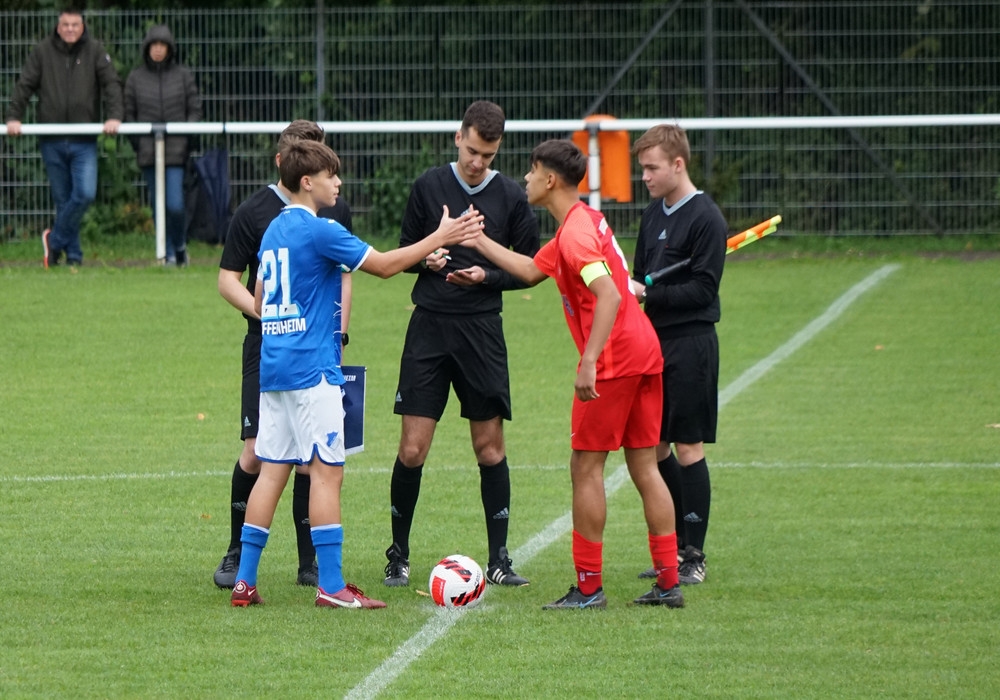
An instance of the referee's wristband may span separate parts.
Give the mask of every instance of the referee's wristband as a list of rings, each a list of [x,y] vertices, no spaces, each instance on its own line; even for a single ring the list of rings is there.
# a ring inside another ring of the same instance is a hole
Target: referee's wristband
[[[350,337],[349,339],[349,334],[345,332],[342,332],[341,337],[342,342],[342,346],[347,346],[349,343]]]

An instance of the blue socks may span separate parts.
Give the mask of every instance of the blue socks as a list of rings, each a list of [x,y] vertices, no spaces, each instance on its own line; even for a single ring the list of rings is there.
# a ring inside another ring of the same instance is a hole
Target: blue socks
[[[330,524],[311,528],[311,536],[316,552],[319,574],[319,587],[331,594],[338,592],[346,586],[342,573],[342,555],[343,529],[341,524]]]
[[[266,545],[270,530],[253,525],[243,524],[241,537],[242,549],[239,568],[236,578],[237,581],[243,580],[250,586],[256,586],[258,569],[262,551]]]

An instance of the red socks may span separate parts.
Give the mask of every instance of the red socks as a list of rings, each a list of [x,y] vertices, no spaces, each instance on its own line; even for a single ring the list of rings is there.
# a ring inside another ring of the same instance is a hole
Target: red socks
[[[654,535],[650,533],[648,536],[650,552],[652,557],[653,567],[658,571],[657,584],[662,590],[668,590],[679,584],[678,573],[676,532],[665,535]]]
[[[572,534],[572,554],[580,591],[585,597],[594,594],[602,585],[603,543],[589,541],[574,530]],[[668,535],[648,535],[649,546],[654,568],[658,571],[657,584],[662,590],[669,590],[678,584],[677,541],[675,532]]]
[[[592,542],[586,539],[574,530],[572,534],[572,554],[578,580],[578,586],[582,594],[586,596],[592,595],[602,587],[603,542]],[[675,562],[676,560],[676,541],[675,543]],[[675,565],[675,579],[676,577],[676,563]]]

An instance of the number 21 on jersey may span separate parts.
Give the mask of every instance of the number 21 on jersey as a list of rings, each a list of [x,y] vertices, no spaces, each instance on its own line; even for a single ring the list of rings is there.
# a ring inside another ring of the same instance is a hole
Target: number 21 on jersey
[[[267,320],[280,319],[299,316],[298,306],[292,302],[289,265],[289,256],[287,248],[280,248],[276,251],[269,249],[262,252],[260,271],[263,287],[263,298],[261,310],[261,320]],[[275,297],[280,289],[280,300]]]

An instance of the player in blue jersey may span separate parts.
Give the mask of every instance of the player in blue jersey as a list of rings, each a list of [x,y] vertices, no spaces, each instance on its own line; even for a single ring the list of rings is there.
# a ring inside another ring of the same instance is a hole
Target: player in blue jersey
[[[262,462],[261,474],[251,493],[242,534],[242,552],[231,604],[240,607],[262,603],[256,587],[259,561],[279,499],[294,465],[308,465],[310,478],[309,520],[318,563],[318,585],[315,603],[321,607],[382,608],[386,604],[366,597],[360,589],[344,580],[341,565],[342,530],[340,500],[344,461],[341,349],[341,315],[342,267],[386,278],[418,263],[436,250],[474,236],[482,227],[483,217],[474,209],[452,219],[445,205],[437,231],[413,245],[383,253],[373,249],[334,220],[317,218],[319,208],[333,205],[340,190],[339,160],[330,148],[318,142],[302,141],[286,146],[280,154],[279,173],[292,202],[269,224],[261,243],[254,309],[261,319],[262,333],[260,376],[260,424],[255,453]]]
[[[247,331],[242,345],[241,430],[242,450],[233,468],[230,486],[230,535],[228,548],[212,577],[216,586],[231,589],[235,586],[241,551],[240,542],[248,498],[260,472],[261,464],[254,451],[259,422],[259,377],[261,325],[253,307],[258,265],[257,256],[263,234],[271,222],[290,201],[288,192],[279,181],[260,189],[238,207],[228,230],[220,263],[218,286],[219,294],[243,315],[247,322]],[[292,516],[295,524],[298,567],[296,581],[299,585],[316,587],[317,572],[308,519],[309,479],[306,467],[299,467],[293,479]],[[292,122],[281,132],[277,144],[278,152],[288,144],[301,140],[325,142],[325,131],[313,121],[300,119]],[[318,212],[319,217],[335,219],[349,230],[353,230],[350,206],[344,198],[338,197],[335,204]],[[343,278],[342,342],[346,347],[350,307],[350,275]]]

